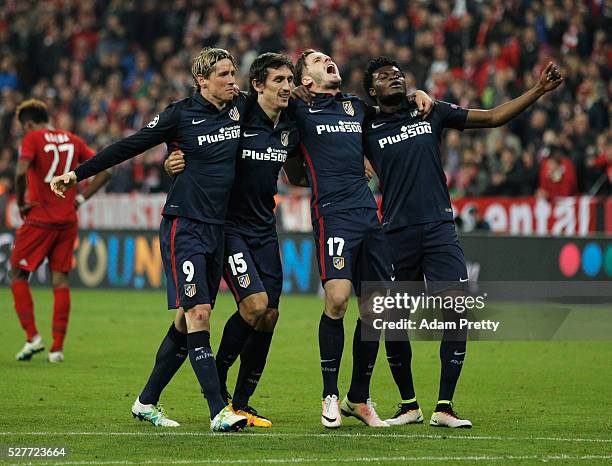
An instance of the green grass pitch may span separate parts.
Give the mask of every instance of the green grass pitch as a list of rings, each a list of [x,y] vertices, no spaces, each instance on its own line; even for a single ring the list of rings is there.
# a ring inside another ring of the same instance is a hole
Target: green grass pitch
[[[45,362],[45,355],[37,355],[31,362],[16,362],[13,357],[23,343],[23,335],[13,310],[9,288],[0,288],[0,391],[3,400],[0,415],[0,462],[18,462],[7,457],[7,446],[67,446],[68,456],[51,460],[55,464],[362,464],[467,464],[612,463],[612,424],[610,396],[612,392],[612,345],[608,342],[474,342],[469,344],[466,362],[455,397],[456,409],[474,422],[474,429],[459,431],[428,427],[427,421],[436,400],[439,371],[438,342],[413,342],[413,370],[417,392],[426,420],[425,424],[373,430],[352,419],[345,419],[341,429],[327,432],[319,423],[321,382],[318,361],[317,330],[322,304],[318,297],[284,296],[281,302],[281,315],[264,375],[251,404],[275,422],[272,430],[249,430],[239,434],[210,434],[207,407],[188,362],[161,396],[170,416],[182,424],[177,430],[163,430],[132,419],[130,407],[149,374],[157,347],[173,316],[164,309],[164,293],[136,291],[73,291],[73,308],[65,350],[66,362],[54,365]],[[382,350],[375,370],[371,392],[382,418],[392,415],[399,398]],[[49,346],[52,293],[47,289],[34,290],[37,326]],[[345,319],[347,338],[340,376],[341,396],[347,391],[350,377],[352,334],[356,313],[354,301]],[[230,295],[221,296],[213,315],[213,342],[216,349],[224,322],[235,307]],[[33,464],[43,464],[46,460],[30,458]],[[238,366],[229,375],[233,382]]]

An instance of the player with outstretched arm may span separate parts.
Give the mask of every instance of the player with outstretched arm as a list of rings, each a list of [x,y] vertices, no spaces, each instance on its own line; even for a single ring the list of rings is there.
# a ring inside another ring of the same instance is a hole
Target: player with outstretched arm
[[[415,107],[405,103],[406,86],[403,73],[396,61],[387,57],[379,57],[370,61],[364,74],[364,89],[382,110],[366,122],[364,133],[366,153],[379,177],[382,194],[383,227],[392,249],[396,281],[421,282],[426,279],[428,294],[461,293],[467,289],[468,277],[464,257],[453,222],[453,213],[440,155],[440,143],[444,128],[464,129],[497,127],[506,123],[521,113],[543,95],[557,88],[563,80],[560,71],[552,62],[547,65],[535,86],[522,95],[491,110],[465,109],[445,102],[437,101],[427,119],[421,120]],[[440,349],[441,372],[438,400],[429,424],[434,426],[471,428],[470,420],[460,418],[453,408],[452,399],[465,357],[467,332],[445,330]],[[415,394],[410,364],[398,368],[401,372],[396,378],[403,401],[394,417],[386,422],[394,424],[406,424],[422,416]],[[408,339],[393,341],[386,340],[387,357],[405,361],[411,361],[411,348]],[[458,314],[451,310],[444,319],[456,319]]]
[[[223,227],[229,195],[234,179],[236,154],[240,135],[240,125],[247,106],[247,98],[237,91],[235,80],[236,69],[234,57],[224,49],[206,47],[192,62],[192,75],[197,89],[194,95],[170,105],[138,132],[109,146],[75,170],[52,180],[51,189],[60,196],[78,182],[161,143],[165,142],[170,150],[181,149],[189,161],[184,172],[174,179],[165,203],[160,230],[160,245],[167,282],[168,309],[177,309],[175,319],[157,352],[155,364],[150,380],[163,389],[188,356],[209,406],[212,431],[234,431],[246,426],[246,417],[235,414],[221,396],[214,358],[210,343],[210,318],[221,278],[223,263]],[[157,425],[178,426],[177,422],[167,418],[152,394],[149,399],[137,399],[132,407],[133,415]]]

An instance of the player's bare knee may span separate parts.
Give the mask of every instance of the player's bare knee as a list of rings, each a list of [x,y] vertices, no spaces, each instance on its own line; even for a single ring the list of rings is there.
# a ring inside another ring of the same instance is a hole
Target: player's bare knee
[[[68,288],[69,284],[68,273],[53,271],[52,272],[52,284],[53,288]]]
[[[255,327],[262,316],[266,314],[268,307],[268,298],[266,293],[257,293],[248,297],[242,301],[239,306],[240,313],[244,320],[251,326]]]
[[[185,315],[186,324],[188,332],[203,331],[210,331],[210,319],[211,309],[210,305],[197,305],[187,311]]]
[[[326,292],[326,312],[331,318],[338,319],[343,317],[346,311],[348,304],[349,294],[344,292],[340,290],[331,290]]]
[[[279,317],[279,313],[278,309],[272,308],[268,308],[266,313],[260,318],[256,327],[256,330],[263,332],[273,332]]]

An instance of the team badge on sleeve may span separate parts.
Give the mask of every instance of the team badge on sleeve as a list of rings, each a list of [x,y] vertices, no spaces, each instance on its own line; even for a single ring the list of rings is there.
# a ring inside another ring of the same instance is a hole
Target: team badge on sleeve
[[[184,287],[185,295],[190,298],[196,295],[196,284],[185,284]]]
[[[333,260],[333,265],[336,269],[341,270],[344,268],[345,262],[343,257],[334,257]]]
[[[350,116],[354,116],[355,114],[354,108],[351,101],[343,101],[342,103],[344,111]]]
[[[149,128],[153,128],[158,124],[159,120],[159,115],[158,113],[146,126]]]
[[[240,114],[237,108],[237,107],[234,106],[228,113],[229,116],[232,120],[237,121],[240,119]]]
[[[241,275],[237,277],[238,281],[240,287],[245,288],[247,288],[250,284],[250,278],[248,272],[247,274]]]
[[[280,140],[282,145],[286,147],[287,145],[288,147],[290,131],[282,131],[281,133]]]

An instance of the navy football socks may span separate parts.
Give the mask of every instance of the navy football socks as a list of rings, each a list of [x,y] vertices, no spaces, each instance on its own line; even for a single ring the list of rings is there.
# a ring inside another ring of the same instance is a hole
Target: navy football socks
[[[319,337],[320,361],[323,380],[323,387],[322,398],[331,395],[339,396],[338,385],[338,375],[344,344],[344,336],[343,319],[333,319],[322,313],[319,328]]]
[[[361,319],[357,319],[353,341],[353,366],[351,384],[347,397],[351,403],[365,403],[369,397],[369,386],[379,347],[379,340],[371,341],[364,340],[362,334],[362,323]],[[371,329],[367,329],[369,334]]]
[[[210,344],[210,333],[207,331],[199,331],[187,334],[188,353],[190,361],[210,408],[210,418],[213,419],[226,405],[221,396],[219,388],[219,380],[215,364],[214,356]]]
[[[262,332],[254,330],[247,341],[241,354],[241,362],[232,404],[235,409],[245,409],[258,384],[264,369],[272,340],[273,332]]]
[[[225,325],[222,337],[217,354],[216,363],[217,370],[219,377],[221,391],[225,393],[227,390],[227,375],[229,370],[242,351],[249,337],[254,330],[242,317],[237,310],[228,320]]]
[[[155,364],[148,380],[139,398],[140,403],[157,405],[162,392],[186,359],[188,353],[187,346],[187,335],[179,332],[176,328],[173,321],[156,354]]]
[[[385,335],[386,339],[385,344],[387,359],[393,378],[399,390],[402,400],[410,400],[415,398],[415,393],[411,368],[411,362],[412,354],[410,342],[408,341],[406,331],[403,331],[404,335],[392,334],[386,330]],[[390,338],[394,338],[392,341]]]

